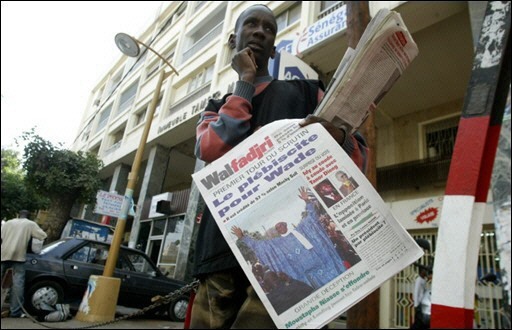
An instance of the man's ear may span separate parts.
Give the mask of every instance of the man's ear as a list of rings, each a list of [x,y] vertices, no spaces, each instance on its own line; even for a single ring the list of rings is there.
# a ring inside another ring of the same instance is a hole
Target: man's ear
[[[276,51],[276,47],[274,45],[271,51],[270,58],[274,59]]]
[[[231,49],[236,49],[236,35],[234,34],[230,34],[228,41],[228,44]]]

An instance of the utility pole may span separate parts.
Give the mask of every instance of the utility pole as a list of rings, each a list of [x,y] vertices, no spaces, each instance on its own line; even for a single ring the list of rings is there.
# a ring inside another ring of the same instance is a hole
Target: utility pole
[[[377,289],[361,301],[347,311],[347,328],[352,329],[356,329],[371,328],[375,329],[379,328],[379,309],[380,291]],[[368,1],[347,1],[347,28],[348,46],[355,49],[370,20],[369,7]],[[365,138],[368,146],[370,150],[367,161],[367,171],[366,176],[375,188],[377,188],[376,173],[376,138],[374,113],[371,112],[360,129],[361,132]]]
[[[474,308],[474,299],[480,237],[492,170],[498,143],[505,103],[510,84],[510,1],[488,1],[473,64],[472,74],[466,94],[449,171],[439,229],[433,273],[432,293],[431,328],[471,328],[473,324]]]

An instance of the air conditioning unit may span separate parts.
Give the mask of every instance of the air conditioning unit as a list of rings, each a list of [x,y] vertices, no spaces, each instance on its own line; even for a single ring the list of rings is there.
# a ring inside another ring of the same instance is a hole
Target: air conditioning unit
[[[100,99],[96,99],[93,103],[94,106],[99,106],[100,102]]]
[[[170,208],[173,194],[168,192],[153,196],[151,202],[150,209],[148,217],[153,218],[169,215],[172,213],[171,206]]]

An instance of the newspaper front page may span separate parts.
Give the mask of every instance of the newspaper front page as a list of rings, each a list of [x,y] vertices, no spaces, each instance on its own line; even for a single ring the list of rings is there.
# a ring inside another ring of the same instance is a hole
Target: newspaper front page
[[[278,328],[293,329],[320,328],[376,289],[384,282],[422,256],[423,252],[395,218],[371,184],[340,146],[319,123],[300,128],[297,120],[280,120],[264,126],[231,151],[192,176],[225,238],[244,271]]]

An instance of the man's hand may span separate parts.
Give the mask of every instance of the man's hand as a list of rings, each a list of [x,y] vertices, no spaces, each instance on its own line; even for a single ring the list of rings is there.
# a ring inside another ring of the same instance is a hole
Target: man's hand
[[[255,79],[258,66],[257,66],[253,51],[248,47],[247,47],[242,50],[234,55],[231,64],[232,68],[239,74],[239,79],[253,84]]]
[[[236,226],[232,226],[231,231],[234,235],[236,235],[238,239],[240,239],[244,236],[243,232],[240,228]]]
[[[309,199],[306,187],[300,187],[299,190],[299,198],[300,198],[305,201],[309,201]]]
[[[302,120],[299,124],[302,127],[315,123],[320,123],[341,146],[344,143],[346,135],[345,131],[335,126],[330,122],[326,120],[316,116],[312,115],[308,115],[307,117]]]

